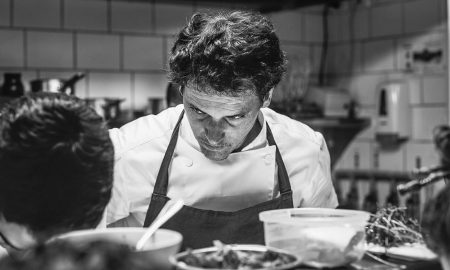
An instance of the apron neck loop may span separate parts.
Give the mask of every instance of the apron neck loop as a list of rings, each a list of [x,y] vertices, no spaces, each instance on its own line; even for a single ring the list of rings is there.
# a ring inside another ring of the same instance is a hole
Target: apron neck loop
[[[175,127],[173,131],[166,151],[157,176],[153,194],[165,196],[167,194],[168,186],[168,169],[170,165],[175,148],[177,143],[179,131],[184,114],[184,109],[180,115]]]
[[[267,138],[269,145],[275,145],[276,149],[276,162],[278,166],[278,178],[280,193],[281,196],[289,195],[292,194],[291,187],[288,174],[284,163],[281,154],[273,136],[272,132],[267,122],[266,121],[267,133]]]

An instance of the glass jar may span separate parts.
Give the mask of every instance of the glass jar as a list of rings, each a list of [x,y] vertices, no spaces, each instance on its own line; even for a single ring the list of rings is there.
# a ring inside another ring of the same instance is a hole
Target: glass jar
[[[21,80],[21,74],[19,73],[5,73],[4,76],[4,80],[0,90],[0,94],[1,96],[10,97],[18,97],[23,95],[24,93],[24,86]]]

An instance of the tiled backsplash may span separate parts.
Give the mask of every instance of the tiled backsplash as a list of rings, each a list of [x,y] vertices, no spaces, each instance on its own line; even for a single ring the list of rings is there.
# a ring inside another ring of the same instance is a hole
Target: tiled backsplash
[[[329,57],[328,72],[331,84],[337,84],[350,91],[352,97],[356,99],[359,105],[360,116],[372,118],[372,126],[361,133],[345,152],[338,163],[337,168],[353,168],[352,159],[356,150],[360,154],[361,164],[369,164],[369,169],[373,168],[371,161],[374,149],[379,147],[375,140],[376,98],[376,89],[378,84],[384,81],[392,79],[403,79],[411,82],[409,92],[410,105],[411,129],[409,140],[396,150],[379,150],[380,169],[398,171],[410,171],[416,166],[415,161],[419,157],[423,166],[437,164],[438,160],[432,141],[432,129],[437,125],[448,124],[448,81],[446,68],[447,56],[447,37],[446,16],[442,10],[446,10],[446,0],[404,0],[382,1],[373,0],[371,6],[357,5],[354,17],[353,29],[349,27],[349,21],[352,17],[351,9],[345,6],[331,12],[331,17],[335,17],[333,29],[341,29],[340,37],[331,34],[330,52],[346,51],[340,53],[341,60],[337,60],[335,55]],[[408,46],[414,48],[427,42],[433,44],[439,44],[443,48],[445,65],[424,69],[407,69],[404,48]],[[354,58],[353,70],[346,69],[348,60]],[[354,39],[344,38],[350,36],[352,29]],[[351,50],[345,50],[346,47],[355,49]]]

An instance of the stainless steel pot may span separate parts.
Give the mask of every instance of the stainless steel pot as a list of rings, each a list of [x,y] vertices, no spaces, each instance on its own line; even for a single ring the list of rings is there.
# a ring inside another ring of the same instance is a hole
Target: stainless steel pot
[[[51,78],[37,79],[31,81],[31,92],[60,92],[65,93],[69,95],[75,95],[75,84],[86,75],[82,73],[78,73],[68,79]]]

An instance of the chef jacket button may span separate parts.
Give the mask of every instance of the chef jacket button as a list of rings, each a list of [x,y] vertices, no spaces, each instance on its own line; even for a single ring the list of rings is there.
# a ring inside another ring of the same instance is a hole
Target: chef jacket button
[[[272,155],[270,154],[268,154],[264,156],[264,160],[266,165],[270,165],[272,162]]]
[[[187,167],[191,167],[193,165],[193,161],[189,159],[187,159],[185,160],[185,164]]]

